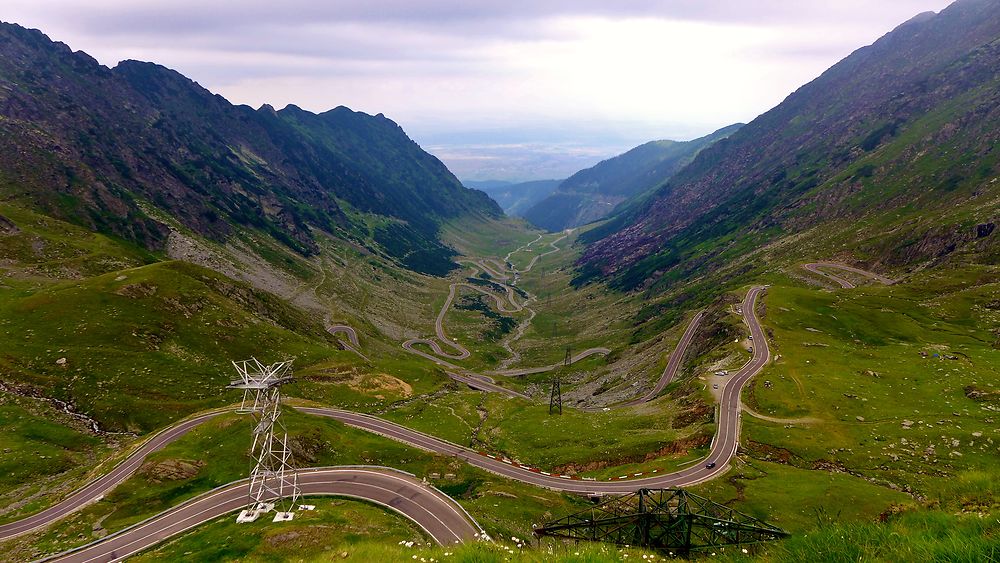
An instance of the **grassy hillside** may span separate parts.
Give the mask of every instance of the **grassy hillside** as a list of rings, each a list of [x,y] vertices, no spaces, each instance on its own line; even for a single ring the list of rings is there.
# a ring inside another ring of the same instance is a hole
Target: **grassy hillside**
[[[404,337],[429,334],[449,282],[405,272],[388,260],[330,240],[319,260],[307,260],[266,245],[274,269],[300,280],[282,299],[190,264],[160,261],[117,241],[11,207],[4,210],[17,229],[3,241],[10,253],[2,296],[11,340],[17,331],[42,326],[62,340],[45,347],[28,332],[28,348],[7,356],[13,380],[59,397],[71,397],[76,408],[110,426],[146,431],[193,410],[232,401],[221,389],[230,375],[225,360],[266,350],[295,354],[299,381],[285,389],[288,395],[378,414],[450,440],[509,455],[536,466],[604,478],[631,472],[673,469],[699,458],[713,426],[700,410],[708,401],[708,374],[720,366],[738,367],[743,356],[731,336],[743,334],[739,318],[727,312],[742,290],[707,305],[711,313],[679,380],[662,398],[642,408],[589,413],[572,409],[573,404],[628,399],[657,376],[697,300],[652,314],[644,311],[660,302],[591,285],[573,290],[571,266],[581,250],[570,238],[558,243],[564,250],[539,259],[518,285],[538,297],[536,318],[518,346],[528,366],[560,361],[565,346],[609,345],[612,356],[584,361],[563,374],[569,411],[561,417],[549,417],[545,405],[481,394],[450,383],[438,369],[398,348]],[[964,498],[963,506],[993,507],[990,472],[999,452],[989,441],[996,319],[988,305],[995,297],[993,269],[973,265],[929,270],[897,286],[830,291],[809,283],[793,257],[778,259],[780,249],[764,249],[766,269],[742,275],[771,283],[762,317],[779,359],[755,381],[746,405],[777,423],[744,415],[744,447],[735,468],[722,479],[697,487],[700,493],[776,523],[795,533],[790,541],[755,554],[783,561],[832,529],[882,536],[874,520],[901,507],[915,511],[946,498]],[[302,464],[381,463],[422,474],[456,475],[434,483],[458,497],[496,537],[527,537],[532,525],[579,509],[579,500],[511,483],[376,437],[291,413],[289,419]],[[45,533],[24,537],[12,548],[29,555],[91,539],[245,472],[246,434],[211,426],[155,455],[149,468],[107,499]],[[33,399],[5,396],[17,439],[4,446],[16,452],[42,451],[58,463],[21,466],[4,484],[7,498],[28,501],[0,518],[37,509],[80,482],[88,469],[134,439],[95,436],[84,426],[46,421],[54,407]],[[334,530],[317,543],[299,547],[304,557],[333,553],[443,556],[438,550],[395,545],[402,540],[419,541],[419,534],[398,519],[351,504],[321,503],[321,511],[290,530],[314,538],[316,528]],[[164,560],[191,550],[209,557],[274,558],[274,531],[233,527],[224,519],[147,555]],[[467,255],[498,257],[538,237],[510,222],[459,223],[445,228],[446,241]],[[358,326],[368,361],[336,347],[316,313],[306,314],[288,303],[325,308],[329,321]],[[180,460],[196,468],[194,475],[155,483],[155,464]],[[481,323],[482,310],[454,310],[445,320],[458,336]],[[509,259],[523,268],[558,237],[548,235]],[[522,548],[524,560],[578,556],[545,543],[539,551]],[[594,561],[624,559],[622,550],[597,546],[578,548]],[[545,399],[547,375],[510,382]],[[462,547],[467,558],[492,557],[498,547]],[[215,537],[237,537],[231,551],[212,548]],[[80,273],[81,256],[105,257],[85,262],[109,265]],[[491,362],[480,353],[468,365],[487,367]],[[227,428],[238,428],[236,417],[218,420]],[[381,541],[359,541],[361,528]],[[109,390],[128,389],[127,404]],[[74,277],[54,279],[51,272],[70,272]],[[233,248],[208,246],[224,256]],[[846,527],[829,528],[834,517]]]

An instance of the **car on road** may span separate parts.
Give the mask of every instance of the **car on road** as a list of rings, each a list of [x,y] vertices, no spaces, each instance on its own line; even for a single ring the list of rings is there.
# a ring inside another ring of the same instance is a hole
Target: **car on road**
[[[713,384],[713,389],[718,389],[719,387],[719,385],[717,384]]]
[[[708,469],[711,469],[717,466],[715,462],[709,462],[704,466]]]

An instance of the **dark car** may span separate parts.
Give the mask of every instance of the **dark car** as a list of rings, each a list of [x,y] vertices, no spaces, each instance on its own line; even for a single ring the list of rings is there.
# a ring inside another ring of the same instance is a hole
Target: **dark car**
[[[711,469],[717,466],[715,462],[710,462],[705,465],[705,466],[707,469]]]

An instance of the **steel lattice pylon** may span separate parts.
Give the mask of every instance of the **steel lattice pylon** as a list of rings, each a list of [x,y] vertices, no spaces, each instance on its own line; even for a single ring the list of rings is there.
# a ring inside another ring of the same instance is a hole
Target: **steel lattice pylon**
[[[248,507],[238,515],[238,522],[253,521],[279,504],[280,509],[275,516],[275,521],[292,519],[292,509],[300,494],[296,473],[292,465],[291,453],[287,444],[287,432],[280,419],[280,386],[291,381],[291,360],[265,365],[253,358],[233,363],[239,377],[227,387],[244,390],[244,397],[238,412],[251,414],[255,419],[251,456],[255,463],[250,475]]]
[[[559,371],[555,370],[551,384],[549,414],[559,413],[561,416],[562,412],[561,379]],[[571,349],[567,346],[564,364],[564,370],[571,364]]]
[[[779,528],[725,506],[679,489],[641,489],[635,493],[607,500],[588,509],[547,524],[535,530],[535,535],[577,540],[595,541],[667,550],[679,555],[687,555],[690,551],[732,545],[746,545],[779,539],[789,535]]]

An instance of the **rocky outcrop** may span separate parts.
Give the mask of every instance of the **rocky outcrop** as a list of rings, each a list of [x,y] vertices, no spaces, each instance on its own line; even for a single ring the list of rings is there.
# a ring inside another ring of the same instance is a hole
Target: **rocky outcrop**
[[[16,224],[4,216],[0,215],[0,236],[3,236],[16,234],[20,231],[16,225]]]

